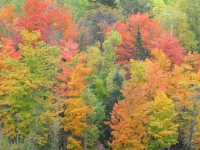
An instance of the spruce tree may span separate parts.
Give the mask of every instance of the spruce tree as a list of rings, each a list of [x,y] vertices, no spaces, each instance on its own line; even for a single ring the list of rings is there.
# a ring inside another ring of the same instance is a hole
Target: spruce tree
[[[138,24],[138,28],[136,40],[135,46],[136,45],[137,59],[140,60],[145,60],[149,55],[149,54],[148,50],[144,47],[143,46],[142,42],[142,38],[140,30],[140,26]]]

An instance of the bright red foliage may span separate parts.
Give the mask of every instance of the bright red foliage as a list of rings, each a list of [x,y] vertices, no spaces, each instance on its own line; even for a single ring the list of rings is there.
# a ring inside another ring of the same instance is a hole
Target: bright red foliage
[[[152,48],[155,48],[162,49],[165,54],[166,55],[168,59],[172,61],[172,63],[180,65],[182,62],[183,64],[183,62],[185,58],[184,53],[185,55],[185,49],[179,45],[179,42],[177,38],[173,36],[172,37],[169,33],[165,33],[167,34],[164,34],[158,38],[156,40],[153,44],[152,42]]]
[[[53,42],[54,43],[63,37],[65,40],[68,39],[74,39],[77,33],[74,27],[74,24],[72,20],[72,16],[68,8],[66,7],[58,6],[60,7],[55,7],[55,3],[50,0],[26,0],[24,5],[23,6],[24,10],[24,14],[20,17],[18,21],[16,21],[16,26],[21,28],[17,30],[25,29],[29,31],[33,31],[37,30],[41,32],[41,36],[40,39],[47,42]],[[56,31],[60,31],[58,32],[56,34]]]
[[[14,44],[13,40],[9,39],[2,39],[2,44],[7,51],[10,57],[13,58],[17,59],[20,55],[21,56],[19,52],[17,52],[14,46]]]
[[[117,64],[121,65],[128,64],[130,59],[137,59],[136,42],[138,27],[139,25],[140,29],[142,42],[142,46],[148,50],[150,51],[155,48],[162,49],[165,54],[166,54],[167,58],[171,60],[174,64],[176,64],[180,65],[184,60],[184,56],[185,52],[184,48],[179,45],[179,42],[177,38],[166,33],[162,30],[160,23],[156,20],[151,20],[149,19],[149,15],[147,13],[143,14],[139,13],[137,14],[132,14],[128,19],[127,17],[126,23],[118,22],[114,24],[112,28],[116,30],[121,34],[122,38],[122,44],[118,49],[116,52],[116,56]]]
[[[135,45],[138,28],[139,25],[140,29],[140,30],[142,38],[142,43],[145,48],[149,49],[151,46],[151,42],[161,35],[162,31],[162,29],[158,21],[159,20],[150,20],[149,18],[149,14],[145,13],[146,14],[137,13],[139,14],[133,14],[129,17],[127,18],[126,23],[118,22],[114,24],[112,28],[113,28],[121,34],[122,38],[122,44],[118,49],[116,52],[116,54],[117,64],[121,65],[128,64],[130,59],[136,59],[137,55],[137,53],[135,49],[136,47],[136,45]]]

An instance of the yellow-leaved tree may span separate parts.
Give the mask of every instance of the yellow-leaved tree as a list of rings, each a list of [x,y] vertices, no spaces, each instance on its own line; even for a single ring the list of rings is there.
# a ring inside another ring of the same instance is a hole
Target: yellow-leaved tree
[[[166,94],[162,93],[158,93],[154,100],[150,104],[151,113],[149,123],[148,133],[150,134],[149,148],[147,149],[152,150],[156,150],[154,149],[160,150],[164,148],[167,148],[172,145],[176,143],[177,141],[178,134],[177,130],[178,128],[178,124],[174,123],[175,117],[176,117],[175,108],[172,100],[168,98],[167,98]]]
[[[37,31],[32,32],[28,32],[26,29],[21,32],[22,36],[22,44],[19,45],[19,51],[20,55],[15,59],[8,55],[4,59],[4,67],[1,71],[1,76],[0,89],[2,90],[0,94],[0,99],[1,117],[0,121],[3,127],[2,132],[3,136],[9,138],[9,143],[13,143],[13,145],[18,145],[18,149],[24,149],[24,147],[20,147],[19,143],[23,141],[27,141],[27,146],[31,149],[39,149],[40,146],[43,146],[48,143],[49,135],[49,129],[51,122],[54,117],[51,112],[54,108],[52,104],[52,94],[51,89],[55,83],[54,76],[58,68],[58,64],[60,60],[59,53],[59,49],[56,47],[48,45],[38,40],[41,34]],[[6,53],[8,53],[7,48],[9,49],[9,47],[4,47]]]

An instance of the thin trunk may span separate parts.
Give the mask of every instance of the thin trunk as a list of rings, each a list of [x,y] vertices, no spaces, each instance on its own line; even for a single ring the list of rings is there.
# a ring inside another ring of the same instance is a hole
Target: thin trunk
[[[84,150],[87,150],[87,135],[88,134],[84,133]],[[87,115],[85,115],[85,125],[86,123]]]
[[[183,146],[181,149],[182,150],[184,150],[184,148],[186,144],[185,142]]]
[[[3,2],[4,1],[0,0],[0,8],[3,8]]]
[[[192,146],[193,144],[193,142],[192,142],[194,138],[195,129],[194,129],[196,125],[197,121],[196,123],[197,118],[199,115],[199,110],[198,110],[200,105],[199,102],[199,95],[198,95],[200,92],[200,88],[197,88],[195,93],[194,94],[193,102],[193,106],[191,114],[191,118],[192,117],[190,121],[190,125],[189,130],[190,132],[188,144],[189,146],[189,150],[193,150]]]
[[[0,122],[0,149],[2,146],[2,124]]]
[[[18,124],[17,133],[17,138],[16,136],[17,140],[17,146],[19,143],[19,119],[17,119],[17,126]]]
[[[172,39],[173,31],[173,24],[171,20],[170,32],[171,37]]]
[[[40,97],[38,97],[38,101],[35,108],[36,114],[35,122],[34,129],[33,142],[33,150],[35,149],[35,146],[37,138],[38,122],[39,114],[39,107],[38,109],[40,101]]]
[[[101,68],[102,72],[104,71],[105,63],[105,50],[103,53],[103,60],[102,64],[103,62],[102,69]]]
[[[58,110],[60,108],[57,107],[56,117],[54,123],[52,127],[53,133],[53,139],[52,146],[52,150],[56,150],[58,147],[59,135],[58,137],[59,129],[59,123],[60,125],[59,121]]]

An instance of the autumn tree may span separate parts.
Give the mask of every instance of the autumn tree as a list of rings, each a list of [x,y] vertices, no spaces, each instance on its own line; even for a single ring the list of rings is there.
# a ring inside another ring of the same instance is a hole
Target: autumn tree
[[[149,110],[148,105],[147,92],[144,88],[146,87],[142,84],[145,82],[145,74],[142,73],[142,69],[144,72],[144,66],[142,63],[138,62],[132,62],[133,65],[138,66],[134,68],[140,69],[138,73],[133,67],[132,73],[131,80],[128,84],[124,86],[122,91],[124,98],[124,100],[119,101],[115,105],[111,114],[111,121],[110,126],[113,131],[110,133],[112,134],[114,139],[113,140],[111,144],[114,150],[115,149],[144,149],[148,147],[148,142],[149,140],[147,131],[148,117]]]
[[[197,54],[194,58],[190,52],[187,57],[191,60],[190,61],[186,60],[188,63],[184,63],[179,66],[175,66],[173,70],[169,73],[168,74],[168,87],[166,92],[170,97],[173,100],[176,112],[178,112],[177,119],[175,120],[179,125],[178,131],[179,135],[177,147],[184,148],[184,147],[191,148],[195,148],[194,140],[195,142],[196,137],[198,137],[198,130],[197,126],[198,122],[198,118],[199,114],[197,110],[198,110],[199,105],[197,99],[198,88],[199,78],[197,77],[199,73],[199,69],[195,67],[197,63],[198,64],[197,60],[199,56]]]
[[[23,14],[19,16],[19,19],[15,22],[16,30],[18,30],[25,29],[29,31],[35,31],[37,30],[41,32],[41,36],[40,39],[44,41],[49,43],[52,42],[59,42],[59,39],[67,40],[66,39],[70,40],[74,38],[76,34],[76,30],[74,28],[74,24],[72,20],[72,16],[68,7],[62,7],[64,6],[56,7],[54,2],[50,1],[30,0],[26,0],[24,5],[23,6],[23,10],[24,8]],[[53,36],[54,33],[57,36]]]
[[[152,45],[152,49],[156,48],[161,49],[162,49],[162,50],[170,61],[174,64],[178,64],[178,65],[182,64],[185,58],[185,52],[186,52],[184,48],[180,45],[179,40],[174,36],[172,36],[168,33],[167,33],[157,38],[156,43],[155,41]]]
[[[1,105],[3,107],[2,112],[1,122],[4,127],[2,130],[3,134],[7,137],[9,137],[10,141],[18,144],[25,139],[27,139],[29,147],[34,149],[35,148],[46,145],[48,142],[48,133],[50,124],[54,117],[55,116],[49,112],[54,110],[52,103],[52,94],[51,89],[55,83],[54,76],[57,71],[58,65],[59,60],[60,62],[59,52],[59,48],[51,46],[47,46],[44,42],[39,42],[38,39],[41,35],[40,32],[29,32],[26,30],[22,30],[23,43],[19,45],[20,49],[19,51],[21,55],[18,59],[14,59],[9,57],[5,60],[6,66],[2,73],[4,80],[1,81],[1,89],[3,89],[1,93],[1,100],[2,98]]]
[[[185,12],[183,11],[181,11],[180,4],[182,2],[178,1],[175,4],[175,1],[172,2],[172,1],[167,2],[163,1],[163,0],[159,2],[155,0],[153,0],[152,3],[153,3],[153,7],[152,12],[154,16],[160,19],[161,24],[163,28],[169,32],[171,36],[177,36],[177,37],[180,41],[181,45],[185,47],[188,51],[191,50],[196,50],[197,46],[197,41],[196,41],[194,32],[190,29],[190,26],[188,22],[188,18]],[[190,37],[189,39],[187,38]]]
[[[85,87],[84,82],[84,76],[88,74],[90,70],[90,69],[83,67],[85,66],[84,59],[85,61],[85,56],[80,56],[77,66],[75,68],[72,73],[70,81],[67,83],[68,89],[69,90],[67,94],[68,98],[64,101],[64,115],[61,119],[63,126],[64,131],[68,133],[67,139],[66,144],[67,142],[67,149],[83,149],[82,145],[81,144],[81,136],[84,132],[84,130],[87,126],[86,121],[85,123],[85,118],[89,112],[89,108],[86,105],[81,97],[81,95]]]
[[[178,124],[175,124],[174,122],[176,115],[175,108],[172,100],[168,98],[167,98],[166,94],[162,93],[158,93],[154,100],[154,101],[151,102],[149,106],[151,111],[151,113],[149,121],[148,133],[150,134],[150,137],[148,149],[151,150],[167,148],[176,143],[178,138],[178,134],[177,130],[178,128]]]
[[[161,49],[153,49],[151,52],[151,54],[154,59],[154,60],[151,61],[155,62],[156,62],[156,63],[163,72],[168,72],[170,70],[171,66],[171,62],[164,53]]]
[[[22,7],[21,6],[24,2],[24,0],[2,0],[0,3],[0,8],[2,8],[6,5],[15,5],[16,9],[15,8],[15,12],[20,13],[22,11]]]
[[[142,87],[135,88],[135,85],[129,85],[131,86],[127,87],[129,89],[123,89],[127,91],[127,93],[123,93],[125,97],[125,100],[120,101],[114,106],[113,111],[111,114],[111,124],[112,134],[114,138],[112,145],[113,149],[143,149],[147,148],[148,142],[148,138],[147,129],[145,126],[148,122],[148,117],[147,115],[149,111],[148,110],[147,100],[145,97],[145,92],[141,93],[141,89]],[[129,93],[129,96],[125,95]],[[129,92],[132,91],[131,93]]]
[[[122,42],[121,46],[117,49],[116,54],[116,60],[119,65],[129,64],[130,59],[137,59],[137,55],[138,53],[136,49],[136,44],[136,42],[138,47],[139,47],[139,42],[138,29],[138,25],[140,29],[142,47],[149,50],[150,51],[153,40],[154,42],[158,36],[159,37],[162,33],[162,30],[158,21],[159,20],[151,20],[150,21],[149,16],[146,12],[146,14],[137,13],[139,14],[133,14],[129,17],[127,18],[126,23],[123,23],[119,21],[112,26],[112,28],[120,33],[122,38]],[[138,41],[138,42],[137,42],[136,41],[136,38]],[[138,39],[137,38],[138,35]]]
[[[12,30],[12,26],[14,22],[15,16],[14,9],[15,11],[15,7],[14,5],[10,5],[6,4],[8,5],[4,5],[4,7],[0,9],[0,37],[3,38],[9,38],[11,36]]]

